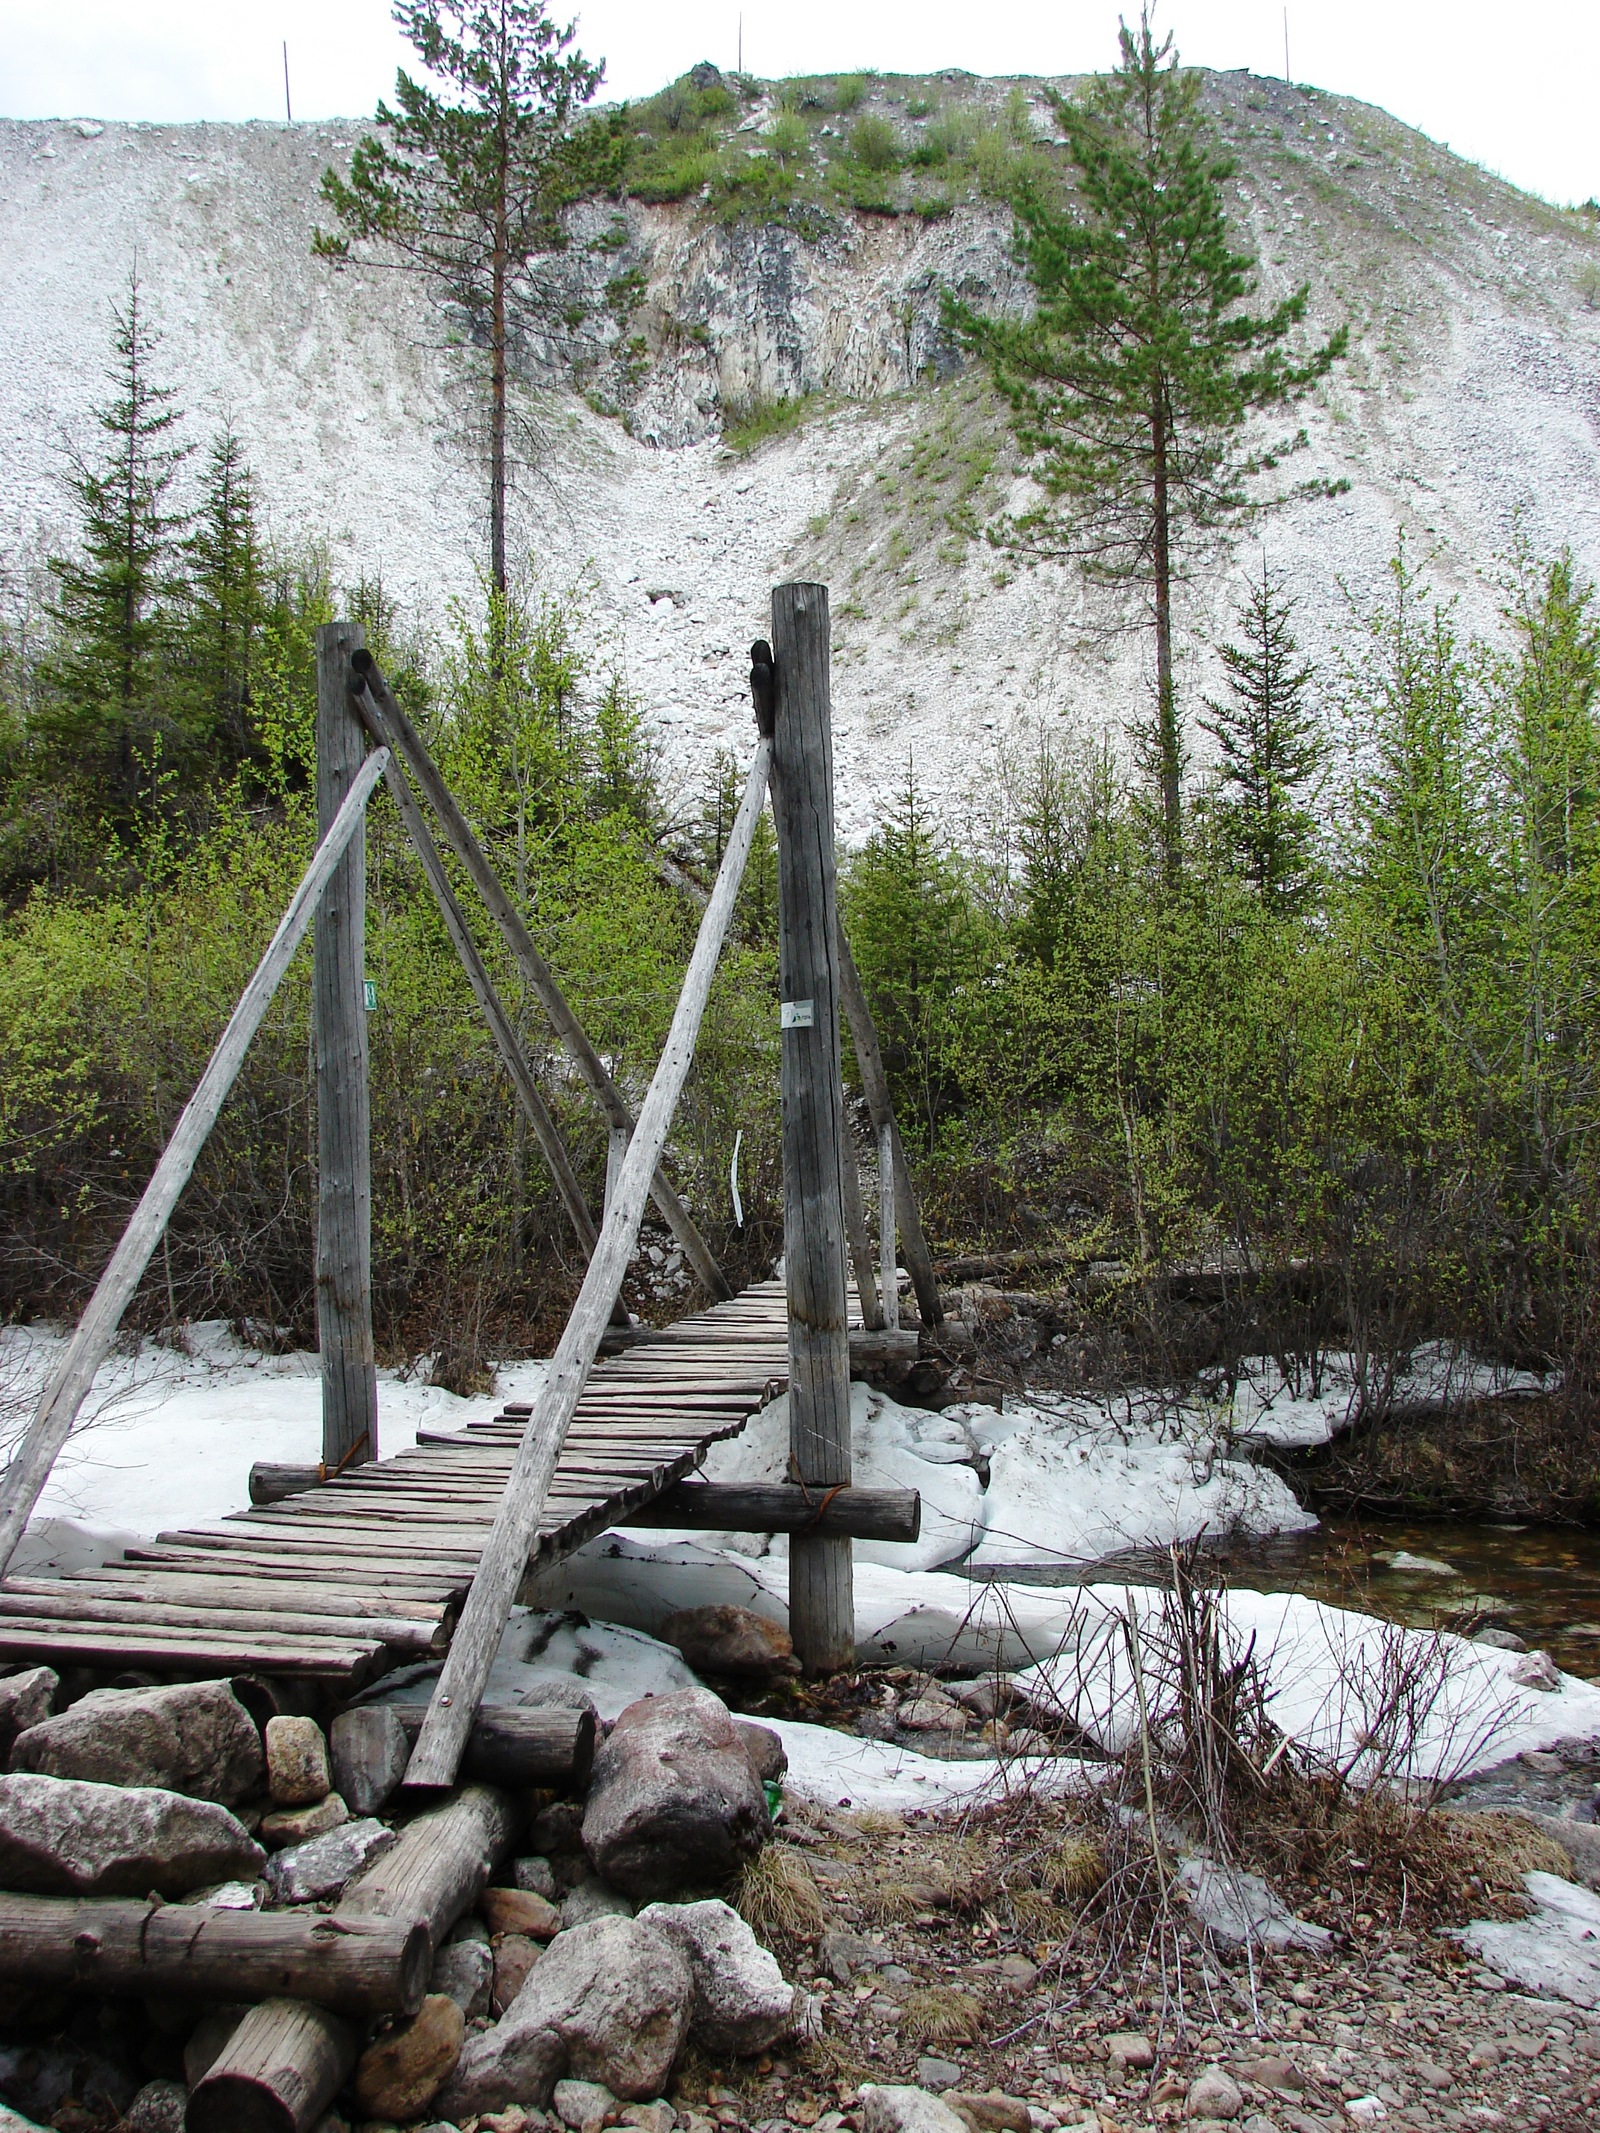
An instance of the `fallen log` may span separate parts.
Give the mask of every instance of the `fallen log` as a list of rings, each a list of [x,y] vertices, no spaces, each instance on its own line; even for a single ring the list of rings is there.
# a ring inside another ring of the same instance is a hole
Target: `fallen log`
[[[339,1923],[363,1917],[422,1922],[433,1950],[489,1883],[493,1871],[510,1850],[520,1823],[519,1809],[505,1793],[482,1784],[470,1784],[443,1805],[423,1813],[406,1826],[397,1843],[351,1884],[331,1917]]]
[[[219,2057],[190,2094],[185,2121],[186,2133],[308,2133],[356,2064],[357,2033],[336,2015],[295,2000],[273,1998],[250,2010]]]
[[[346,1919],[296,1912],[262,1913],[133,1900],[60,1898],[0,1893],[0,1979],[11,1983],[65,1985],[103,1993],[176,1994],[222,2002],[292,1995],[352,2015],[416,2011],[426,1987],[432,1953],[425,1930],[411,1919],[379,1917]]]
[[[463,1775],[481,1782],[514,1789],[570,1783],[580,1789],[587,1787],[593,1761],[596,1727],[592,1711],[566,1706],[483,1706],[468,1737],[462,1764]],[[393,1706],[411,1744],[420,1732],[427,1706]]]
[[[810,1532],[854,1538],[908,1542],[919,1538],[921,1502],[917,1491],[880,1490],[843,1486],[832,1490],[816,1486],[807,1491],[795,1483],[745,1484],[682,1482],[666,1489],[642,1510],[628,1513],[624,1522],[630,1526],[662,1526],[742,1532]]]

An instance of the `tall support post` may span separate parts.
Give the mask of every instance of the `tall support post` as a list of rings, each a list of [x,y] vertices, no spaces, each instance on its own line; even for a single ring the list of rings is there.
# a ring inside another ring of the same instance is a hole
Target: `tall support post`
[[[364,826],[356,830],[318,905],[314,933],[314,1041],[319,1161],[316,1293],[323,1400],[322,1462],[330,1471],[376,1457],[378,1445],[375,1353],[371,1304],[371,1209],[369,1055],[365,992],[365,905],[366,843]],[[319,833],[324,835],[361,769],[366,750],[364,729],[352,703],[353,653],[364,648],[364,632],[358,624],[335,622],[317,627],[316,791]]]
[[[898,1331],[899,1317],[895,1136],[891,1125],[885,1124],[878,1133],[880,1279],[883,1292],[883,1311],[885,1327]]]
[[[792,582],[775,588],[772,599],[775,706],[772,793],[778,857],[782,1127],[788,1329],[790,1446],[793,1476],[820,1495],[851,1480],[850,1402],[846,1254],[840,1163],[845,1129],[840,1045],[828,594],[822,585]],[[815,1674],[851,1666],[855,1652],[851,1542],[814,1532],[793,1536],[790,1555],[790,1626],[797,1656]]]

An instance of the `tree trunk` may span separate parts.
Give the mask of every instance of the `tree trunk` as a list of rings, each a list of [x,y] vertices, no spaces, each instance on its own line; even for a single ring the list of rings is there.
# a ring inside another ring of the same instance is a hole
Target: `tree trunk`
[[[1176,882],[1181,868],[1180,753],[1172,669],[1170,553],[1170,510],[1168,480],[1168,431],[1166,409],[1158,388],[1151,412],[1153,488],[1153,558],[1157,665],[1157,753],[1161,795],[1164,874],[1169,884]]]
[[[492,269],[490,496],[490,574],[494,592],[503,601],[507,588],[505,540],[506,488],[507,373],[506,350],[506,288],[508,265],[503,232],[498,231]],[[498,642],[494,667],[498,675],[500,664]],[[503,618],[496,626],[496,637],[503,626]]]

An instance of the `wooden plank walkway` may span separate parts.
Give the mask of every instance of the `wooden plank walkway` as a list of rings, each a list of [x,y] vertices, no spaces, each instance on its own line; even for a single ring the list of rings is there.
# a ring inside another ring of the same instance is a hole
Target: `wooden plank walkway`
[[[153,1672],[189,1678],[248,1672],[320,1676],[357,1685],[396,1664],[442,1653],[473,1575],[530,1409],[516,1403],[460,1431],[422,1430],[415,1447],[294,1496],[199,1527],[166,1533],[98,1568],[55,1579],[15,1577],[0,1581],[0,1661]],[[736,1434],[787,1382],[787,1330],[784,1285],[772,1280],[683,1321],[594,1366],[566,1441],[540,1529],[539,1561],[556,1560],[639,1509],[696,1467],[709,1444]]]

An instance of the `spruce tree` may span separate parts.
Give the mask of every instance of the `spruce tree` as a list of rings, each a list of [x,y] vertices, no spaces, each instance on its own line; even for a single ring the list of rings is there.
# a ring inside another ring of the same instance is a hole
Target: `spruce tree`
[[[189,450],[174,435],[181,418],[173,389],[158,382],[152,370],[157,336],[149,321],[136,272],[130,279],[127,302],[113,310],[113,396],[93,417],[107,443],[99,459],[72,449],[68,484],[79,510],[79,553],[48,559],[54,586],[50,609],[58,639],[43,676],[48,706],[45,717],[51,741],[90,770],[109,774],[115,800],[124,812],[135,809],[155,734],[173,724],[161,687],[183,588],[181,556],[187,517],[171,500],[170,491]]]
[[[254,477],[230,423],[213,441],[207,457],[202,498],[186,546],[189,575],[189,605],[182,637],[196,722],[218,740],[236,761],[251,750],[252,666],[267,605],[263,560],[256,520]]]
[[[1218,813],[1233,856],[1265,905],[1284,915],[1302,908],[1314,877],[1315,818],[1303,801],[1313,795],[1326,753],[1322,731],[1306,700],[1315,670],[1301,661],[1291,626],[1293,605],[1263,554],[1260,575],[1235,617],[1243,642],[1222,647],[1220,653],[1232,702],[1205,699],[1211,717],[1200,722],[1219,744],[1222,793]]]
[[[1021,553],[1077,557],[1095,577],[1147,587],[1155,639],[1156,703],[1151,737],[1169,879],[1180,864],[1183,749],[1173,680],[1172,589],[1184,545],[1251,507],[1248,477],[1276,458],[1246,452],[1240,434],[1250,413],[1293,404],[1326,372],[1345,347],[1344,329],[1298,358],[1288,345],[1307,313],[1306,285],[1263,313],[1247,308],[1256,288],[1253,258],[1231,244],[1223,195],[1235,166],[1214,144],[1199,106],[1199,77],[1180,69],[1170,36],[1157,46],[1146,9],[1135,32],[1121,24],[1119,65],[1082,104],[1052,99],[1067,148],[1070,184],[1064,192],[1025,169],[1014,199],[1016,252],[1036,298],[1029,318],[987,317],[952,297],[945,315],[960,342],[988,365],[1045,497],[1040,507],[996,528],[997,538]]]
[[[379,102],[376,133],[360,140],[346,178],[326,170],[321,189],[342,230],[315,234],[317,256],[342,262],[358,247],[421,274],[464,316],[472,341],[487,353],[489,414],[489,570],[492,587],[503,599],[507,590],[505,518],[508,487],[508,383],[514,286],[521,306],[538,305],[527,272],[536,255],[565,246],[561,211],[611,169],[620,135],[614,123],[574,130],[573,115],[593,98],[604,71],[573,49],[573,31],[550,21],[544,0],[397,0],[392,14],[440,90],[397,73],[396,108]]]

